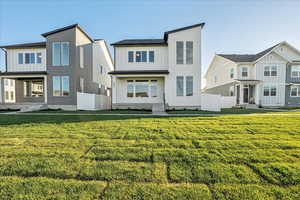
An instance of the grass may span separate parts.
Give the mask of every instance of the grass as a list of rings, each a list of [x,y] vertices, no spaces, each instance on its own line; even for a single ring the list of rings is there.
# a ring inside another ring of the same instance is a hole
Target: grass
[[[45,110],[35,111],[31,113],[61,113],[78,114],[150,114],[153,112],[150,110],[115,110],[106,110],[88,111],[81,110],[75,111],[67,111],[59,109],[47,109]]]
[[[134,116],[74,115],[68,116],[59,115],[53,116],[39,115],[6,115],[0,117],[0,199],[113,199],[161,199],[165,200],[186,199],[224,200],[255,199],[267,200],[282,199],[300,199],[300,115],[293,115],[273,116],[269,115],[241,116],[172,117]]]
[[[224,108],[220,110],[222,111],[220,112],[209,111],[199,110],[169,110],[168,113],[171,114],[247,114],[262,113],[279,112],[275,110],[269,111],[271,110],[259,109],[254,109],[236,108]]]

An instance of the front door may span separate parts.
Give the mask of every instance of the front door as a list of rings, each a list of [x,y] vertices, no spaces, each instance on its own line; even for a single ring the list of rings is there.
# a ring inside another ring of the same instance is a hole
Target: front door
[[[245,103],[249,103],[249,87],[248,86],[244,86],[243,89],[243,102]]]

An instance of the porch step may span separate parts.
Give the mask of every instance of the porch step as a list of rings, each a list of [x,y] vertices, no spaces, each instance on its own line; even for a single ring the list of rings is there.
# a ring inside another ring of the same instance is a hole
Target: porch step
[[[247,104],[246,103],[245,108],[250,109],[258,109],[258,105],[254,104]]]
[[[153,104],[152,107],[152,113],[155,114],[165,114],[165,105],[162,103],[155,103],[157,104]]]

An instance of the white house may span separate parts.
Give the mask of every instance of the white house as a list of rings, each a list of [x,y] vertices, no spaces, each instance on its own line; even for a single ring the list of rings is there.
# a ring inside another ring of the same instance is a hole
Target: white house
[[[300,81],[300,52],[295,48],[286,42],[282,42],[257,54],[216,54],[211,63],[205,75],[206,82],[205,93],[220,94],[224,96],[236,96],[236,104],[249,106],[249,104],[265,106],[300,106],[300,87],[299,90],[299,96],[296,88]],[[294,72],[298,69],[299,73]]]
[[[200,109],[201,105],[201,31],[205,24],[201,23],[165,32],[163,39],[139,39],[123,40],[112,44],[114,48],[115,71],[109,72],[112,76],[112,107],[115,109],[158,109],[162,110],[167,109]]]

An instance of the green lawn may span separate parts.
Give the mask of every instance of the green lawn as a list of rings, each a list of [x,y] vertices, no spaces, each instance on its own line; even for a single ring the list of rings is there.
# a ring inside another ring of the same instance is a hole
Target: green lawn
[[[153,112],[149,110],[106,110],[88,111],[79,110],[77,111],[68,111],[57,109],[48,109],[46,110],[34,111],[31,113],[59,113],[76,114],[150,114]]]
[[[275,110],[277,109],[272,110],[264,109],[254,109],[236,108],[225,108],[220,110],[222,111],[220,112],[207,111],[199,110],[171,110],[167,112],[170,114],[248,114],[263,113],[280,112]]]
[[[59,115],[53,116],[31,115],[1,115],[0,120],[0,199],[24,199],[28,200],[65,199],[71,200],[78,199],[85,199],[125,200],[129,199],[190,200],[273,200],[277,199],[286,200],[300,199],[300,115],[274,116],[266,115],[244,116],[188,117],[117,116],[101,116],[77,115],[67,116]]]

